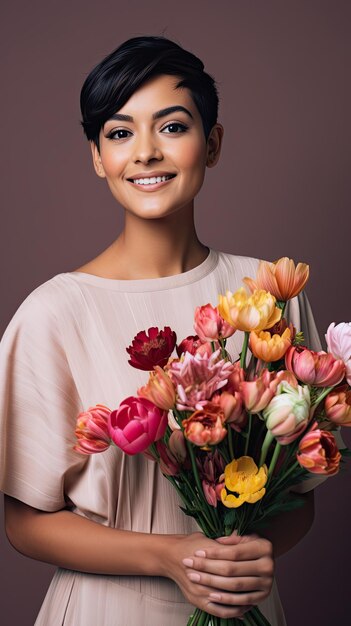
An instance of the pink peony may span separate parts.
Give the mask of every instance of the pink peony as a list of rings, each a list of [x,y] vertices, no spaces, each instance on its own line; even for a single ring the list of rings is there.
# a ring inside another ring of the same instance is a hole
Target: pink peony
[[[113,411],[110,415],[109,422],[109,434],[116,446],[123,450],[126,454],[133,455],[145,451],[150,445],[162,437],[166,431],[168,420],[168,416],[167,411],[159,409],[152,402],[145,398],[140,398],[131,396],[122,401],[118,409]]]
[[[346,367],[346,379],[349,385],[351,385],[351,322],[348,323],[342,322],[337,325],[334,322],[329,325],[325,337],[327,342],[328,350],[336,359],[342,359]]]
[[[233,369],[232,363],[223,359],[218,360],[220,350],[216,350],[210,357],[206,355],[201,356],[200,354],[192,355],[188,352],[179,360],[173,360],[168,369],[168,373],[176,386],[178,395],[176,405],[177,410],[195,410],[206,404],[213,394],[227,383],[228,377]]]

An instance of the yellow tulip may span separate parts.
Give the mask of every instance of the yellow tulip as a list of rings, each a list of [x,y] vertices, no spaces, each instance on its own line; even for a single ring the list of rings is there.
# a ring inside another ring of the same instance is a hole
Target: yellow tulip
[[[276,334],[272,334],[268,331],[252,331],[250,334],[249,344],[251,352],[258,358],[266,362],[276,361],[282,358],[291,344],[291,332],[290,328],[286,328],[282,334],[283,335]]]
[[[265,486],[268,475],[268,469],[265,463],[259,470],[252,457],[247,456],[243,456],[235,460],[235,459],[225,467],[224,475],[226,488],[221,489],[221,502],[228,508],[236,508],[240,506],[245,502],[251,503],[255,503],[263,497],[266,491]],[[227,489],[233,493],[228,494]]]
[[[242,286],[234,293],[227,291],[225,296],[219,295],[218,311],[223,318],[236,329],[249,332],[254,331],[258,332],[262,330],[270,328],[281,319],[282,310],[275,306],[276,298],[268,292],[261,289],[257,290],[250,296]]]
[[[309,265],[299,262],[295,268],[295,262],[287,257],[283,257],[272,263],[267,261],[260,261],[255,282],[252,278],[244,278],[244,281],[253,292],[256,289],[264,289],[268,291],[280,301],[286,301],[294,297],[300,293],[304,287],[309,277]]]

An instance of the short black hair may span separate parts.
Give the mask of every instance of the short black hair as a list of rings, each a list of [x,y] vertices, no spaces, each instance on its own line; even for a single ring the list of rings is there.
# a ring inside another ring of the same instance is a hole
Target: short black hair
[[[199,58],[176,43],[162,36],[139,36],[127,40],[103,59],[99,64],[94,67],[87,77],[81,90],[80,99],[80,105],[82,116],[81,125],[88,140],[94,142],[99,150],[99,133],[105,122],[117,111],[121,109],[138,88],[150,78],[163,74],[178,76],[181,80],[176,84],[176,88],[188,88],[200,114],[202,121],[206,142],[212,128],[217,121],[219,100],[216,82],[212,76],[204,71],[204,64]]]

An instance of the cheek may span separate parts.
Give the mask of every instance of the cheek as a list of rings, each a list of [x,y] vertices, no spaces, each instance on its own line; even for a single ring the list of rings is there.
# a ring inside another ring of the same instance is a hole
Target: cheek
[[[206,161],[206,145],[200,141],[196,143],[192,141],[187,144],[183,145],[181,151],[180,159],[183,169],[188,170],[192,170],[196,169],[201,170],[205,167]]]
[[[105,147],[104,150],[101,150],[101,160],[106,176],[110,177],[115,175],[122,171],[125,165],[126,157],[123,153],[123,149],[118,151]]]

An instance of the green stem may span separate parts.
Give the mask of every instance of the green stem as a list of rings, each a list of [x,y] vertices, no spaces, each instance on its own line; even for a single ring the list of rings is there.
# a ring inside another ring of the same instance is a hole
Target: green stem
[[[193,473],[198,491],[199,497],[202,501],[204,506],[201,511],[203,515],[206,510],[212,519],[211,526],[212,531],[216,533],[217,531],[217,518],[209,506],[205,497],[200,480],[197,467],[194,453],[193,448],[191,443],[186,438],[186,442],[188,449],[191,461]]]
[[[227,432],[229,451],[231,460],[235,459],[234,458],[233,441],[233,432],[231,427],[229,423]]]
[[[252,420],[252,414],[253,413],[249,412],[249,424],[246,438],[244,455],[246,456],[248,452],[249,441],[251,432]]]
[[[328,394],[334,387],[334,385],[332,386],[326,387],[323,391],[318,397],[316,401],[312,406],[311,409],[312,407],[315,411],[316,408],[320,403]]]
[[[212,353],[215,352],[216,348],[215,347],[215,343],[216,342],[212,341],[211,342]]]
[[[240,364],[241,368],[245,369],[246,363],[246,357],[248,345],[248,342],[250,333],[245,331],[244,336],[244,340],[241,354],[240,359]]]
[[[274,438],[274,437],[271,433],[271,431],[267,430],[267,431],[262,447],[261,455],[259,465],[260,468],[264,463],[270,446]]]
[[[281,447],[281,443],[280,445],[277,441],[275,448],[269,467],[268,474],[269,479],[273,472],[280,453]]]

